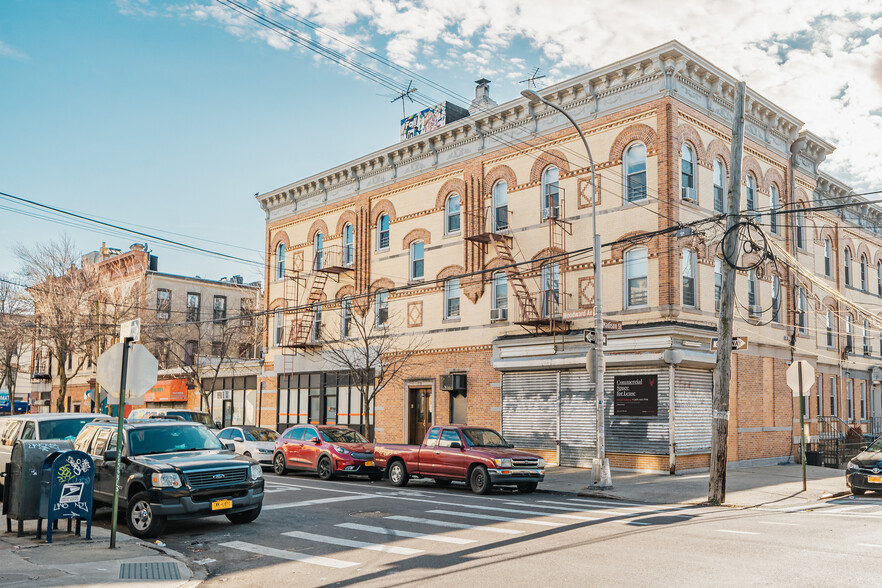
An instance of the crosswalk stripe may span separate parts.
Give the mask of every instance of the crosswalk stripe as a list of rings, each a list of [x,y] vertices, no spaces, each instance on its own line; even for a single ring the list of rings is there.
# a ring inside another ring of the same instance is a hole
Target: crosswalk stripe
[[[289,537],[324,543],[337,545],[359,549],[403,555],[412,555],[423,552],[423,550],[365,542],[321,535],[297,531],[289,531],[281,534]]]
[[[393,536],[419,539],[443,543],[456,544],[461,545],[475,543],[476,540],[439,535],[418,533],[375,526],[365,525],[354,523],[343,523],[335,525],[338,527]]]
[[[760,535],[760,533],[758,532],[743,531],[733,530],[718,529],[717,532],[734,534],[753,535]]]
[[[882,544],[859,543],[858,543],[857,546],[864,547],[878,548],[882,548]]]
[[[604,501],[606,502],[582,499],[568,499],[568,503],[575,503],[584,508],[597,509],[622,510],[649,512],[693,510],[696,508],[691,506],[655,505],[640,505],[633,503],[627,503],[616,501]],[[552,502],[550,501],[539,501],[542,502]]]
[[[265,505],[261,508],[265,511],[271,510],[302,507],[322,504],[374,498],[374,495],[364,495],[340,496],[286,503]]]
[[[562,514],[529,510],[495,507],[482,505],[460,504],[456,505],[453,503],[443,503],[439,502],[438,505],[454,505],[462,508],[466,508],[499,512],[504,512],[516,514],[522,514],[532,516],[546,516],[576,520],[596,520],[596,518],[583,516]],[[506,502],[506,504],[519,506],[523,504],[518,502]]]
[[[277,549],[240,541],[231,541],[218,544],[221,546],[257,554],[264,555],[289,560],[302,562],[332,568],[345,568],[358,565],[359,563],[342,560]]]
[[[625,509],[608,509],[604,510],[599,507],[586,506],[585,508],[592,509],[597,508],[597,510],[587,510],[591,514],[601,514],[617,516],[643,516],[653,514],[660,516],[683,518],[691,518],[696,515],[675,514],[662,510],[647,510]],[[573,511],[578,507],[570,506],[561,507],[557,506],[552,506],[549,504],[560,504],[552,501],[538,501],[542,503],[541,508],[561,510]],[[564,516],[562,515],[553,515],[556,516]]]
[[[440,514],[485,520],[505,522],[513,522],[538,526],[555,527],[563,526],[565,523],[559,523],[543,521],[537,521],[507,517],[494,516],[481,513],[464,512],[444,510],[428,510],[428,514]]]
[[[864,508],[869,508],[877,505],[869,504],[859,504],[861,505],[856,505],[837,508],[827,510],[823,511],[827,514],[831,514],[844,512],[856,510]]]
[[[486,526],[471,525],[431,519],[398,515],[393,515],[384,518],[391,520],[406,522],[418,523],[428,525],[452,528],[477,530],[502,534],[507,534],[511,535],[524,533],[521,530],[498,528]]]

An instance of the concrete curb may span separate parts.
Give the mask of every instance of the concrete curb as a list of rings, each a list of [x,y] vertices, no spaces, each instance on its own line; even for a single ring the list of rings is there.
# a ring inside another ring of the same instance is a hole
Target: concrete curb
[[[189,585],[189,581],[195,581],[194,586],[199,584],[207,578],[208,574],[204,567],[197,564],[188,558],[182,553],[167,547],[164,544],[161,546],[155,543],[149,543],[142,541],[139,544],[150,549],[157,551],[182,563],[190,572],[191,576],[185,585]]]

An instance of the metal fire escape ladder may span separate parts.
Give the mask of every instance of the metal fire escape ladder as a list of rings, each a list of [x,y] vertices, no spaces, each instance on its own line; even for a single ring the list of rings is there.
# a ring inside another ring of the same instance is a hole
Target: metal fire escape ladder
[[[536,306],[534,298],[530,293],[523,276],[516,264],[509,237],[498,233],[490,233],[488,239],[496,255],[506,267],[505,271],[520,308],[521,314],[519,322],[533,322],[539,320],[540,316]]]
[[[303,305],[305,308],[295,311],[293,323],[287,347],[298,348],[314,347],[318,342],[312,340],[311,335],[318,306],[328,278],[328,273],[321,271],[314,271],[305,285],[309,293]],[[299,305],[299,301],[295,298],[295,304]]]

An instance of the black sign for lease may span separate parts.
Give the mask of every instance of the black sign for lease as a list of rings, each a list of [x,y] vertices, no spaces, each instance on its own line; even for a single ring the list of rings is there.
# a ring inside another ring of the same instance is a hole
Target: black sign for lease
[[[614,376],[614,416],[658,416],[658,375],[627,375],[627,376]]]

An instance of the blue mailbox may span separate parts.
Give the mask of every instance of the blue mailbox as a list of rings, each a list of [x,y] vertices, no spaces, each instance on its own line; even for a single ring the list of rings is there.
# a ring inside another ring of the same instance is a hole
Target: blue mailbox
[[[47,542],[52,543],[52,528],[55,521],[64,519],[77,521],[77,533],[79,533],[80,522],[85,520],[87,525],[86,540],[91,539],[91,524],[93,511],[94,465],[92,458],[85,452],[74,450],[51,453],[43,463],[40,493],[40,500],[37,539],[41,537],[43,520],[47,520]]]

